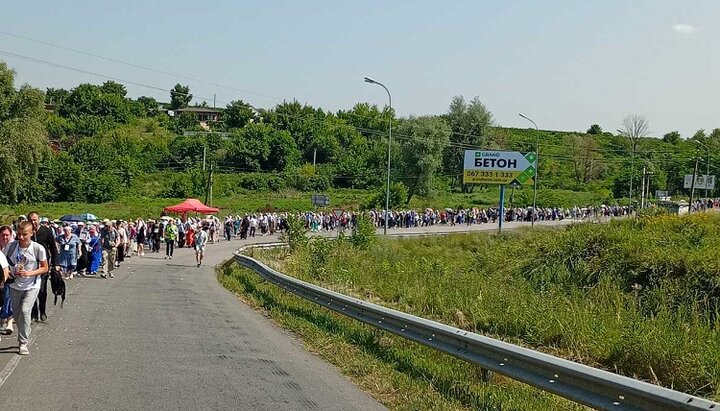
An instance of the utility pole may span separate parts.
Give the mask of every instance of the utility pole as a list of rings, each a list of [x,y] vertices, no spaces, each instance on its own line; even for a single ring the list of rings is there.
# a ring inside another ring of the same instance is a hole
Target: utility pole
[[[645,184],[646,172],[646,168],[647,167],[643,166],[642,174],[641,189],[641,194],[640,209],[644,209],[645,197]]]
[[[314,149],[313,156],[313,166],[315,169],[316,163],[316,159],[317,149]]]
[[[693,201],[694,201],[695,180],[696,180],[698,165],[699,160],[699,156],[696,154],[694,169],[692,177],[691,189],[690,200],[689,208],[688,209],[688,213],[691,213]]]
[[[635,145],[634,140],[631,139],[631,161],[630,178],[629,189],[628,198],[630,210],[632,208],[633,184],[634,163]]]
[[[206,155],[207,147],[206,144],[203,148],[203,155],[202,168],[204,172],[206,169]]]
[[[206,189],[205,202],[206,205],[210,205],[212,202],[213,170],[213,164],[211,161],[208,165],[208,177]]]
[[[212,164],[210,166],[209,186],[209,201],[208,205],[212,207],[213,197],[213,186],[214,168]]]

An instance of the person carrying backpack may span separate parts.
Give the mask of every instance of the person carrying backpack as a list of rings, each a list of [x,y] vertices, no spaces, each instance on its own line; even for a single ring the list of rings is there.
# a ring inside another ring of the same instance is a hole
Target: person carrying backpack
[[[40,291],[41,281],[39,277],[48,273],[48,263],[45,248],[41,245],[31,240],[33,233],[33,224],[28,221],[23,221],[18,225],[17,239],[6,246],[3,252],[6,256],[11,269],[8,278],[10,290],[13,313],[18,331],[19,355],[29,355],[28,344],[31,331],[31,311]]]

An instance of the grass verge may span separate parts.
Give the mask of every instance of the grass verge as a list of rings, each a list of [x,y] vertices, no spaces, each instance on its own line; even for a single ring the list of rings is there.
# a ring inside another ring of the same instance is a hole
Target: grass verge
[[[253,272],[232,263],[228,263],[218,271],[218,279],[227,289],[237,294],[243,301],[264,312],[279,325],[295,333],[308,349],[337,367],[356,384],[390,409],[401,410],[463,410],[467,409],[494,410],[562,410],[581,409],[581,407],[523,384],[496,375],[488,382],[482,382],[478,368],[462,361],[346,318],[285,292],[271,284],[264,282]]]

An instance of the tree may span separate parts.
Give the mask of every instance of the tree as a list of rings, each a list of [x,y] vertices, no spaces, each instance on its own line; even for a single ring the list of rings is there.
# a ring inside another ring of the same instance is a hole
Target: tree
[[[472,147],[481,148],[485,146],[489,127],[493,124],[493,116],[476,95],[468,104],[463,96],[456,96],[452,99],[447,113],[444,117],[451,130],[450,145],[443,146],[443,164],[446,171],[453,174],[459,184],[462,180],[462,175],[464,151]],[[464,191],[468,188],[463,186]]]
[[[577,184],[586,184],[598,178],[602,173],[603,169],[601,161],[602,157],[598,150],[598,146],[593,137],[587,135],[583,136],[575,134],[571,134],[566,137],[565,142],[565,146],[569,149],[571,156],[573,168],[573,175]]]
[[[386,135],[390,121],[395,121],[395,112],[386,106],[381,111],[377,105],[371,105],[367,103],[358,103],[349,111],[339,111],[336,116],[345,121],[345,123],[356,128],[361,133],[369,139],[376,139],[380,136]]]
[[[628,197],[632,205],[633,190],[634,162],[634,157],[640,138],[646,137],[649,133],[649,125],[647,120],[643,115],[632,114],[624,117],[622,124],[622,128],[617,131],[622,136],[629,138],[631,142],[631,160]]]
[[[86,83],[79,85],[71,90],[70,93],[59,108],[58,112],[61,116],[71,119],[74,123],[80,118],[84,116],[91,116],[97,119],[91,122],[108,123],[128,123],[133,116],[131,112],[128,100],[119,94],[117,89],[111,93],[104,90],[113,90],[114,87],[112,83],[105,89],[100,86]]]
[[[698,129],[691,138],[693,140],[699,141],[700,142],[705,143],[707,139],[707,135],[704,129]]]
[[[157,100],[151,97],[142,96],[137,99],[137,101],[143,108],[146,117],[151,117],[158,113],[159,104],[158,104]]]
[[[171,101],[170,106],[170,110],[175,110],[181,108],[187,107],[192,100],[192,94],[190,92],[189,86],[183,86],[180,84],[178,82],[170,92]]]
[[[0,177],[0,202],[5,203],[31,202],[43,200],[45,194],[44,183],[39,178],[40,165],[49,155],[49,143],[46,130],[43,123],[44,92],[25,85],[18,91],[14,87],[14,71],[9,69],[5,63],[0,62]]]
[[[596,124],[594,124],[590,126],[591,127],[587,130],[587,134],[597,135],[601,135],[603,132],[603,131],[600,125]]]
[[[109,94],[114,94],[124,98],[127,94],[127,90],[125,86],[119,83],[109,80],[100,86],[102,93]]]
[[[681,141],[681,136],[679,132],[677,131],[672,131],[670,132],[665,134],[662,139],[663,142],[675,145]]]
[[[53,88],[47,88],[45,94],[45,103],[50,104],[61,105],[68,96],[69,96],[70,92],[62,87],[57,89]]]
[[[401,179],[408,188],[408,196],[405,203],[408,203],[414,195],[428,195],[432,190],[432,183],[436,172],[442,165],[442,158],[443,148],[447,146],[450,138],[451,129],[443,118],[435,116],[425,116],[421,117],[412,117],[401,122],[397,131],[398,136],[403,136],[400,145],[401,150],[399,171],[402,175]]]
[[[255,114],[251,106],[241,100],[236,100],[229,103],[223,113],[222,119],[228,129],[237,128],[242,128],[253,120]]]

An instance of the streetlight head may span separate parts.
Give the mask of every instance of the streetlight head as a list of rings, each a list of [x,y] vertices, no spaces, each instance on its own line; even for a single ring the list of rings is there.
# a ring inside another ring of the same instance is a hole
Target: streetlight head
[[[519,112],[519,116],[523,118],[527,119],[527,118],[524,114],[520,113]]]
[[[365,76],[364,79],[364,80],[366,83],[375,84],[376,82],[375,80],[369,77]]]

